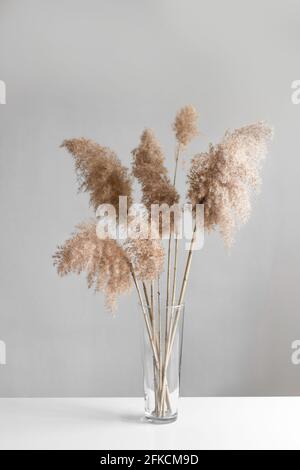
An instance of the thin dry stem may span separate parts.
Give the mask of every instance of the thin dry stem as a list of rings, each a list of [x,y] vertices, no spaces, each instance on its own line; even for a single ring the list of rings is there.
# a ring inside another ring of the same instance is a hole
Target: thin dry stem
[[[98,238],[96,230],[96,221],[90,221],[77,226],[76,230],[72,235],[72,237],[59,247],[53,257],[59,275],[64,276],[72,272],[78,274],[86,271],[88,287],[94,286],[95,291],[101,291],[105,294],[107,307],[112,311],[115,306],[117,296],[130,290],[131,286],[130,263],[126,254],[114,239],[102,239]]]
[[[163,377],[162,386],[161,407],[160,412],[163,413],[163,405],[166,391],[166,387],[167,371],[173,345],[175,339],[176,331],[178,324],[180,318],[181,310],[180,306],[182,305],[184,298],[187,283],[189,275],[192,258],[193,250],[193,246],[196,239],[196,225],[195,225],[187,259],[183,279],[179,299],[178,304],[179,308],[178,308],[175,319],[168,338],[167,351],[165,355],[165,359]]]
[[[175,306],[176,291],[177,275],[177,269],[178,251],[178,238],[175,238],[175,244],[174,253],[175,251],[174,258],[173,277],[172,299],[172,306]]]
[[[150,325],[142,297],[142,295],[135,275],[133,271],[131,271],[131,272],[133,279],[138,295],[142,309],[143,314],[149,339],[150,343],[151,344],[154,357],[156,366],[159,368],[159,363],[158,356],[152,330]]]
[[[176,150],[175,163],[175,167],[173,181],[173,186],[175,187],[177,175],[178,165],[179,158],[181,147],[181,145],[180,142],[177,146]]]
[[[161,301],[160,282],[160,276],[158,276],[157,281],[157,297],[158,315],[158,341],[159,347],[160,363],[161,361],[161,326],[162,328],[161,319]]]

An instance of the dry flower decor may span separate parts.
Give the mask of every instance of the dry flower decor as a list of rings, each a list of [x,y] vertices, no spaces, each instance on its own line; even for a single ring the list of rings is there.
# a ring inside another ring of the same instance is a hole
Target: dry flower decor
[[[69,240],[57,249],[54,260],[58,273],[63,276],[71,272],[86,273],[88,286],[105,293],[107,308],[115,309],[116,298],[134,287],[137,293],[144,321],[149,353],[145,360],[145,384],[146,416],[155,420],[168,421],[176,420],[181,348],[180,329],[183,305],[197,233],[195,215],[192,210],[194,227],[189,249],[186,253],[183,272],[178,272],[178,250],[180,242],[175,232],[174,219],[170,218],[170,235],[164,247],[161,215],[155,228],[157,237],[151,236],[141,228],[152,218],[151,208],[156,204],[166,204],[170,207],[179,203],[180,198],[176,188],[177,172],[181,158],[191,140],[198,136],[198,114],[193,106],[186,106],[177,113],[173,127],[176,139],[174,174],[171,181],[165,165],[163,152],[152,130],[147,129],[143,132],[138,147],[132,151],[132,176],[112,150],[85,138],[65,140],[62,145],[73,156],[80,190],[89,192],[91,206],[96,210],[103,204],[111,204],[119,215],[120,196],[127,197],[128,218],[132,220],[136,216],[129,211],[133,203],[132,181],[134,176],[140,184],[142,192],[142,202],[145,208],[143,219],[136,233],[124,239],[97,236],[97,218],[79,225]],[[206,152],[197,154],[192,158],[187,176],[187,200],[195,210],[196,204],[204,204],[204,228],[208,232],[218,228],[227,247],[231,245],[237,228],[248,220],[251,209],[251,191],[259,188],[261,163],[267,152],[267,145],[272,136],[272,130],[263,121],[226,133],[220,143],[210,146]],[[116,220],[120,226],[124,221]]]

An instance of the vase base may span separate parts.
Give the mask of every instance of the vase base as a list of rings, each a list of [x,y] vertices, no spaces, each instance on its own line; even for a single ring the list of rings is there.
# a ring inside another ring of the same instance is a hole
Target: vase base
[[[159,417],[153,414],[147,414],[146,412],[145,417],[146,421],[153,424],[167,424],[172,423],[176,421],[178,416],[177,413],[173,415],[163,417]]]

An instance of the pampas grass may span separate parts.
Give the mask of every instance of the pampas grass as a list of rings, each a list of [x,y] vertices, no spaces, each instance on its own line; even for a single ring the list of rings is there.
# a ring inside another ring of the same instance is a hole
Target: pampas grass
[[[156,412],[158,416],[163,417],[170,407],[167,372],[181,309],[171,318],[168,311],[183,303],[189,278],[197,227],[194,219],[194,231],[181,278],[179,283],[177,264],[179,242],[173,232],[174,225],[172,218],[166,258],[161,239],[129,235],[125,241],[97,237],[96,220],[79,225],[68,241],[58,248],[54,256],[54,263],[60,276],[64,276],[72,272],[78,274],[86,272],[88,286],[104,293],[107,307],[113,311],[118,296],[129,291],[133,284],[136,289],[153,355],[155,382]],[[132,152],[132,176],[111,149],[84,138],[65,140],[62,145],[73,155],[80,190],[89,192],[91,206],[96,210],[101,203],[111,203],[117,211],[119,207],[119,196],[127,196],[128,208],[133,203],[132,190],[132,177],[140,183],[145,213],[142,225],[150,219],[152,204],[173,206],[179,202],[179,194],[176,188],[176,179],[179,159],[191,140],[198,136],[198,114],[194,107],[189,105],[179,110],[172,125],[175,137],[175,164],[172,179],[168,174],[162,149],[152,130],[146,128],[141,136],[139,144]],[[261,181],[261,165],[267,151],[267,146],[272,136],[272,129],[262,121],[226,133],[218,145],[210,144],[206,152],[201,152],[192,157],[187,177],[187,198],[195,210],[196,204],[204,204],[205,229],[209,232],[218,228],[226,246],[231,246],[238,228],[248,220],[251,212],[251,193],[259,189]],[[161,304],[161,278],[166,275],[166,307]],[[161,219],[157,231],[162,237]],[[164,329],[162,323],[163,314],[165,319]],[[166,260],[166,274],[163,268]]]
[[[132,172],[141,185],[142,191],[142,202],[150,212],[151,204],[161,204],[165,203],[171,206],[179,201],[179,195],[174,186],[170,181],[167,170],[164,164],[164,156],[160,146],[152,130],[146,129],[141,136],[140,143],[138,147],[132,151],[133,160],[132,165]]]
[[[193,158],[188,176],[188,198],[192,204],[204,203],[205,226],[208,232],[218,227],[226,245],[230,246],[234,239],[234,234],[238,226],[247,222],[251,212],[251,192],[259,188],[261,181],[260,173],[261,163],[267,153],[267,145],[272,136],[272,129],[266,124],[262,122],[237,129],[232,132],[227,131],[222,141],[217,146],[210,145],[207,152],[198,154]]]
[[[130,262],[124,251],[114,239],[99,239],[96,232],[96,221],[79,224],[72,236],[61,246],[59,246],[54,256],[54,263],[60,276],[64,276],[70,273],[80,274],[81,272],[85,272],[87,276],[88,288],[94,287],[96,292],[101,291],[105,294],[107,308],[111,310],[115,309],[117,296],[126,293],[131,289],[132,283]]]

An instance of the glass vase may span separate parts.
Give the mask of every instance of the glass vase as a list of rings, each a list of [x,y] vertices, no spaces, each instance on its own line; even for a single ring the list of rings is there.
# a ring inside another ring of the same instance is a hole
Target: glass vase
[[[182,348],[184,309],[184,305],[168,306],[168,307],[161,305],[159,309],[149,306],[144,306],[143,337],[143,354],[144,388],[145,415],[146,419],[154,423],[169,423],[177,420],[180,388],[180,372],[181,366]]]

